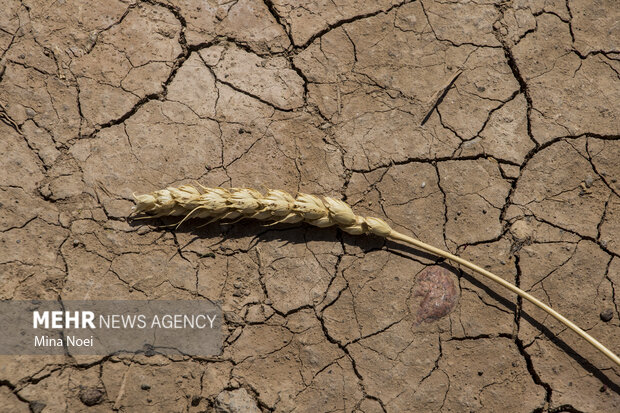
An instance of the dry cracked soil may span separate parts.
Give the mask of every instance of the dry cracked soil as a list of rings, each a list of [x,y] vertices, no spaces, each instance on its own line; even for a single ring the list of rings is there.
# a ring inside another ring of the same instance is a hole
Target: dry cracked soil
[[[0,299],[220,299],[225,315],[223,353],[210,357],[132,356],[0,356],[0,410],[14,412],[110,411],[219,412],[616,412],[620,410],[620,369],[539,309],[468,271],[438,268],[435,258],[383,239],[297,224],[268,226],[249,221],[198,228],[162,229],[159,222],[128,223],[133,194],[196,181],[208,186],[271,188],[333,196],[348,201],[357,213],[385,218],[395,229],[465,257],[519,285],[570,318],[614,351],[620,353],[620,11],[615,0],[495,0],[461,1],[119,0],[0,0]]]

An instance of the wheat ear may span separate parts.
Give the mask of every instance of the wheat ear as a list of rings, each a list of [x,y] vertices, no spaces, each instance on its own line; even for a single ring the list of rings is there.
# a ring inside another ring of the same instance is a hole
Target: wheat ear
[[[494,281],[540,308],[582,337],[620,367],[620,358],[594,338],[572,322],[533,296],[509,282],[490,272],[462,258],[395,231],[382,219],[355,215],[350,206],[343,201],[328,197],[321,198],[300,192],[295,198],[286,192],[278,190],[270,190],[264,195],[254,189],[242,188],[208,188],[200,186],[201,190],[189,185],[184,185],[177,188],[171,187],[148,194],[134,195],[136,203],[131,216],[141,215],[145,218],[153,218],[165,216],[178,216],[183,218],[179,224],[189,218],[208,218],[209,222],[217,220],[250,218],[274,221],[278,223],[291,223],[304,222],[319,227],[337,226],[347,233],[355,235],[372,234],[400,241],[414,246],[438,256],[445,258],[470,269]]]

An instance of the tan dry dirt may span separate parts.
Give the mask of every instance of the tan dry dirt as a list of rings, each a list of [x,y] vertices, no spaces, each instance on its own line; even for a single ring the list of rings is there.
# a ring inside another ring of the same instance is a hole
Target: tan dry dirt
[[[219,357],[0,357],[0,406],[14,412],[107,411],[390,412],[416,411],[603,412],[620,411],[620,369],[533,306],[465,271],[422,273],[435,259],[377,237],[352,237],[333,229],[318,230],[305,225],[266,227],[254,222],[171,231],[126,222],[132,194],[197,180],[206,185],[265,187],[345,198],[359,214],[384,218],[396,229],[471,260],[531,291],[620,354],[620,10],[614,0],[416,1],[134,0],[1,0],[0,10],[0,299],[164,298],[221,300],[226,314],[224,352]],[[439,93],[459,70],[463,70],[443,97]],[[435,312],[420,307],[426,302],[444,306]]]

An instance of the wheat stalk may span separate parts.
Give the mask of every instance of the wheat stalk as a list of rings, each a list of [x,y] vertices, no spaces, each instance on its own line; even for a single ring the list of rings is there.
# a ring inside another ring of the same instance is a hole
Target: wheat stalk
[[[133,209],[132,216],[143,214],[142,218],[154,218],[166,216],[178,216],[183,218],[177,226],[189,218],[208,218],[209,222],[226,219],[235,220],[246,218],[275,221],[277,223],[291,223],[304,222],[319,227],[337,226],[347,233],[355,235],[370,234],[401,241],[464,266],[492,280],[540,308],[582,337],[620,367],[620,358],[594,338],[572,322],[533,296],[509,282],[490,272],[462,258],[395,231],[382,219],[355,215],[350,206],[343,201],[328,197],[319,197],[300,192],[295,198],[286,192],[278,190],[270,190],[264,195],[254,189],[242,188],[207,188],[200,185],[202,191],[190,185],[183,185],[177,188],[172,187],[142,195],[134,195],[137,204]]]

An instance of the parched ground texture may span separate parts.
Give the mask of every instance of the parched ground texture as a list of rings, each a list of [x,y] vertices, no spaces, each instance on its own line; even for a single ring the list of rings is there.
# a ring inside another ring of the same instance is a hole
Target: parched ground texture
[[[531,291],[620,354],[620,10],[614,0],[431,1],[151,0],[144,1],[0,0],[0,299],[218,299],[226,314],[224,353],[213,357],[113,356],[0,357],[0,407],[13,412],[101,411],[398,412],[408,411],[605,412],[620,411],[620,369],[565,328],[526,302],[467,272],[424,271],[435,258],[375,237],[353,237],[332,229],[320,230],[303,225],[266,227],[251,221],[174,231],[126,222],[133,193],[198,181],[208,186],[244,186],[300,191],[347,199],[357,213],[384,218],[396,229],[471,260]],[[443,318],[427,307],[439,289],[455,296]],[[461,72],[442,98],[441,91]]]

